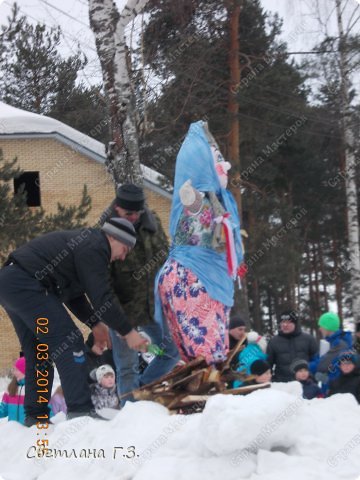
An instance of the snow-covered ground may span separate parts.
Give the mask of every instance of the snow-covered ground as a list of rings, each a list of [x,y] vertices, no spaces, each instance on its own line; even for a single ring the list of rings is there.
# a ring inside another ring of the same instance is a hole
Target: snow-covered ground
[[[96,421],[85,417],[68,421],[60,414],[54,419],[58,421],[43,435],[34,427],[29,429],[3,418],[0,422],[0,479],[7,480],[184,480],[235,480],[239,479],[264,480],[360,480],[360,407],[351,395],[337,395],[327,399],[304,400],[300,398],[300,384],[294,382],[290,384],[276,384],[270,389],[255,392],[246,396],[217,395],[209,401],[203,413],[186,416],[169,414],[166,408],[151,402],[130,403],[109,422]],[[49,440],[49,457],[37,458],[33,446],[40,437]]]

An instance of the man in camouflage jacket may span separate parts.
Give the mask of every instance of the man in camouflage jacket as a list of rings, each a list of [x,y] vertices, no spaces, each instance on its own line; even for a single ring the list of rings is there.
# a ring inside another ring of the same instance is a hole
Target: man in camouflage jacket
[[[114,290],[132,326],[137,327],[148,335],[153,343],[161,347],[164,351],[164,355],[155,357],[140,376],[137,353],[128,348],[126,342],[114,331],[110,331],[113,347],[113,356],[116,367],[117,385],[119,395],[123,396],[141,385],[150,383],[171,370],[179,359],[177,349],[166,326],[160,326],[154,322],[154,286],[156,274],[168,256],[168,242],[158,216],[145,205],[145,197],[142,189],[132,184],[124,184],[118,188],[116,198],[106,211],[104,220],[115,215],[128,220],[133,223],[137,234],[137,242],[135,247],[123,262],[115,261],[111,267],[111,276]],[[121,399],[122,407],[128,399],[133,400],[130,394]]]

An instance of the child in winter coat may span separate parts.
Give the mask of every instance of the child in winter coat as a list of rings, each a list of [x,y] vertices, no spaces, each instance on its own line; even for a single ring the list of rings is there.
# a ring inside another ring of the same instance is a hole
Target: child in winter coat
[[[316,397],[321,397],[321,391],[319,387],[313,378],[310,374],[309,369],[308,362],[305,360],[298,359],[291,364],[290,369],[294,374],[295,380],[302,384],[303,392],[303,398],[308,399],[312,399]]]
[[[322,386],[320,391],[327,396],[329,387],[329,382],[338,378],[341,373],[339,366],[339,357],[343,352],[348,351],[352,348],[352,339],[351,332],[345,332],[340,327],[340,319],[337,314],[330,312],[326,312],[320,316],[318,323],[320,332],[329,345],[329,350],[323,355],[309,363],[310,370],[314,375],[316,380],[321,381]]]
[[[271,377],[272,377],[270,364],[264,360],[258,359],[251,363],[250,368],[250,374],[256,377],[252,380],[244,383],[244,386],[249,385],[256,385],[271,382]]]
[[[20,357],[15,362],[13,368],[13,377],[8,386],[8,390],[4,393],[0,407],[0,418],[8,417],[8,420],[18,421],[19,423],[24,424],[25,416],[24,408],[25,390],[25,357]]]
[[[64,412],[66,415],[67,411],[67,407],[64,396],[62,387],[58,386],[51,398],[50,402],[49,403],[51,407],[53,415],[55,415],[60,412]]]
[[[357,323],[356,326],[356,330],[354,335],[354,339],[353,344],[354,342],[354,347],[357,353],[360,354],[360,323]]]
[[[96,371],[96,375],[97,383],[95,383],[90,385],[91,393],[91,398],[94,405],[95,409],[110,408],[119,409],[119,398],[118,398],[115,380],[115,373],[113,369],[110,365],[106,364],[99,367]]]
[[[359,360],[359,356],[354,354],[353,351],[349,351],[342,354],[339,359],[339,367],[341,371],[340,376],[336,379],[330,382],[329,396],[339,393],[349,393],[353,394],[359,404],[360,402],[360,379]]]
[[[265,353],[267,344],[266,339],[254,331],[250,331],[247,335],[247,344],[245,348],[239,353],[238,360],[238,365],[237,371],[241,371],[248,375],[252,374],[251,373],[251,368],[252,363],[256,360],[266,360],[267,356]],[[244,384],[239,380],[235,380],[232,388],[238,388]]]

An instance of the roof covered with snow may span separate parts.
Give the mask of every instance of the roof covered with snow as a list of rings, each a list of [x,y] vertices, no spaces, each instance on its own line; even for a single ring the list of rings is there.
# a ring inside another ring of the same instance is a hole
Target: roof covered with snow
[[[47,137],[54,138],[62,143],[67,145],[78,152],[87,156],[101,163],[105,163],[106,156],[104,144],[55,119],[43,115],[37,114],[13,107],[0,101],[0,137],[23,138],[43,138]],[[157,192],[170,198],[170,194],[162,185],[163,176],[152,169],[142,165],[142,169],[145,182],[145,186]]]

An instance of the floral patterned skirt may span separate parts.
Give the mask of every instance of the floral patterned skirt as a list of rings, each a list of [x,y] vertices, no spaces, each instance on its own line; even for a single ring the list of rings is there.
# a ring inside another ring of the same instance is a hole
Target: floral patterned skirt
[[[225,360],[229,347],[229,336],[228,332],[230,308],[221,303],[210,298],[205,288],[199,280],[190,269],[185,268],[175,260],[168,259],[166,263],[162,274],[159,279],[159,291],[164,315],[168,323],[170,331],[177,346],[182,359],[187,362],[202,355],[209,365]]]

